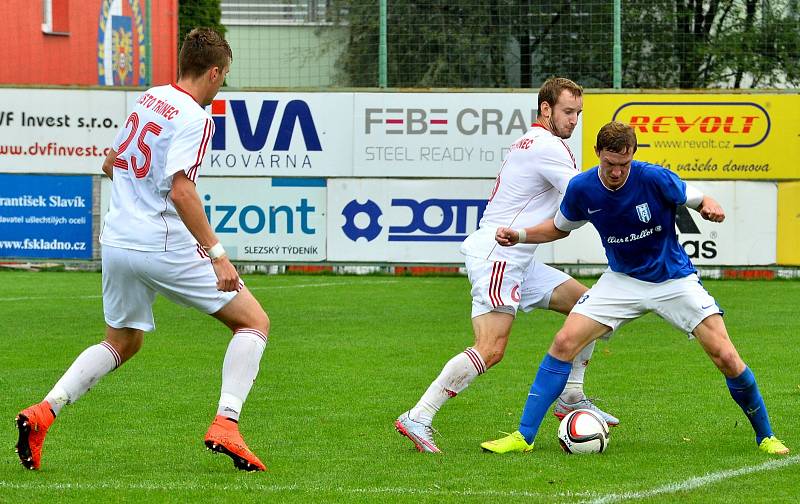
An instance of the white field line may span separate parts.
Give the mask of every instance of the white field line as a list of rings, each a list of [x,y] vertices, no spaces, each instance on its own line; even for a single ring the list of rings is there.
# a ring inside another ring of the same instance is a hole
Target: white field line
[[[591,504],[603,504],[642,499],[690,490],[717,483],[729,479],[750,474],[778,469],[800,463],[800,456],[796,455],[786,458],[774,459],[759,465],[742,467],[738,469],[725,470],[706,474],[706,475],[670,483],[648,490],[610,494],[598,497],[587,502]]]
[[[273,286],[263,286],[247,287],[252,291],[302,288],[325,287],[345,285],[373,285],[398,283],[400,280],[381,280],[377,281],[365,280],[354,282],[333,282],[304,284]],[[0,302],[11,301],[26,301],[39,300],[62,299],[95,299],[102,298],[102,295],[97,294],[95,295],[61,296],[32,296],[10,297],[0,297]]]

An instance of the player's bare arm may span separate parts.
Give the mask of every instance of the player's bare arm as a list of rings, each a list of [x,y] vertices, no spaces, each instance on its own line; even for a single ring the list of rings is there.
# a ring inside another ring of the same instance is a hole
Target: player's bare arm
[[[498,228],[496,235],[496,242],[502,246],[511,246],[521,242],[522,243],[537,244],[551,242],[568,236],[570,232],[562,231],[556,227],[552,218],[536,226],[517,230],[511,228],[503,227]],[[524,234],[521,241],[520,234]]]
[[[197,193],[195,183],[190,180],[182,170],[173,175],[173,182],[170,196],[181,219],[191,233],[201,246],[207,251],[219,242],[210,225],[203,210],[202,203]],[[239,275],[227,256],[225,254],[211,260],[217,277],[217,289],[226,292],[237,290],[239,286]]]
[[[109,178],[113,180],[113,164],[116,158],[117,153],[114,149],[110,149],[104,161],[102,166],[102,170]]]
[[[703,219],[713,222],[723,222],[725,218],[725,212],[717,201],[709,196],[704,195],[701,204],[697,209]]]

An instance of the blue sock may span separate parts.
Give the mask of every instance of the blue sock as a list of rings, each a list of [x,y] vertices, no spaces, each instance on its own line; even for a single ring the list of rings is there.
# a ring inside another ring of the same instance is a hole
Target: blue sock
[[[773,434],[765,404],[759,390],[752,371],[747,367],[737,378],[726,378],[726,382],[732,397],[744,412],[751,424],[756,434],[756,440],[758,444],[766,437],[771,437]]]
[[[532,443],[543,419],[549,408],[563,390],[565,386],[572,367],[572,363],[559,360],[553,357],[548,353],[543,359],[540,365],[535,379],[532,385],[522,413],[519,430],[525,438],[527,443]]]

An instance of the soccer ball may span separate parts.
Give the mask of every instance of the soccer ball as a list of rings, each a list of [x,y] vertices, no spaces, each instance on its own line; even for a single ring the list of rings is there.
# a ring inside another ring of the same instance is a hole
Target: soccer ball
[[[559,426],[558,433],[559,442],[564,451],[572,454],[601,453],[606,450],[609,440],[609,428],[605,420],[596,412],[586,409],[578,409],[567,414],[562,420]]]

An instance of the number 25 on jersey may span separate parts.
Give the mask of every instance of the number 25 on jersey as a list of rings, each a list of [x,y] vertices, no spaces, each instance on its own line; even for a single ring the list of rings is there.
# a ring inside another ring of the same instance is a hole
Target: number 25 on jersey
[[[126,122],[126,128],[130,126],[130,131],[127,137],[121,144],[114,165],[117,168],[125,170],[129,169],[128,161],[120,157],[130,146],[138,130],[139,132],[136,146],[132,148],[132,152],[127,156],[130,160],[130,166],[136,178],[144,178],[148,173],[150,169],[152,153],[150,146],[146,142],[148,133],[158,137],[161,133],[162,127],[154,122],[148,122],[139,130],[139,115],[134,111],[128,118]],[[137,149],[139,154],[145,159],[140,167],[137,161]]]

